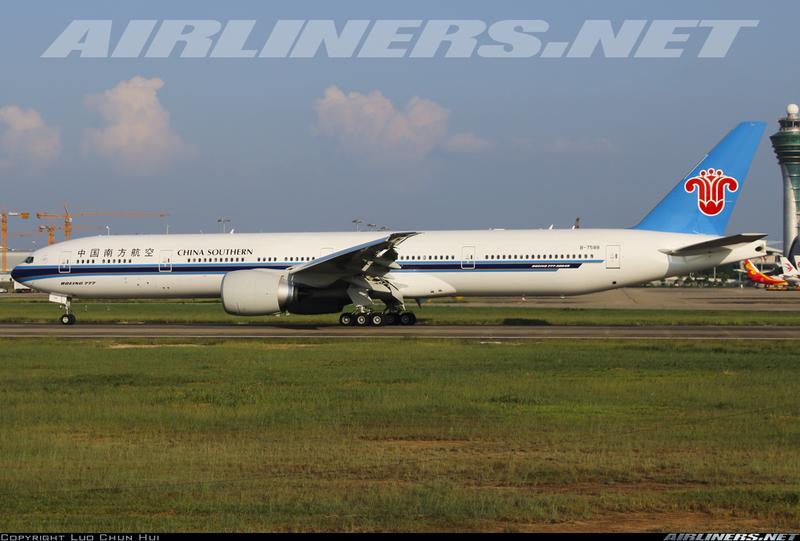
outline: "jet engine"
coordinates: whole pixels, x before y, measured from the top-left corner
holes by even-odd
[[[284,311],[295,295],[295,290],[285,272],[265,269],[255,269],[229,272],[224,276],[221,287],[221,296],[224,309],[230,314],[251,316],[275,314]]]
[[[221,290],[222,303],[226,312],[235,315],[254,316],[276,314],[284,311],[296,314],[323,314],[340,312],[349,301],[345,286],[339,285],[323,289],[319,289],[295,285],[289,275],[282,271],[263,269],[233,271],[226,274],[222,281]]]

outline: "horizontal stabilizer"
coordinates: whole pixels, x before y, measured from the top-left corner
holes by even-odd
[[[663,250],[663,252],[669,255],[680,256],[685,256],[694,255],[716,251],[722,248],[728,247],[732,247],[736,245],[745,244],[759,240],[767,236],[766,234],[756,233],[743,233],[735,235],[717,238],[711,240],[689,245],[673,250]]]

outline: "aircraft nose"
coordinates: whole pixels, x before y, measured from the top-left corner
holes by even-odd
[[[12,279],[16,281],[16,282],[23,283],[24,278],[23,277],[20,266],[15,266],[11,271],[11,275]]]

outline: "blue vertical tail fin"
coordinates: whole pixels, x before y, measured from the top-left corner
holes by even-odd
[[[700,162],[687,176],[682,179],[634,229],[714,235],[724,235],[727,224],[743,185],[766,125],[764,122],[742,122],[727,134]]]

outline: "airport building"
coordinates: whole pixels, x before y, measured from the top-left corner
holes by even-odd
[[[783,229],[784,255],[788,256],[800,253],[800,246],[795,246],[800,230],[800,218],[798,214],[800,210],[800,106],[791,103],[787,108],[787,116],[778,120],[781,129],[770,138],[782,171],[784,190],[784,218]]]
[[[0,282],[11,282],[10,270],[14,268],[17,265],[21,263],[32,254],[32,252],[24,251],[9,251],[6,253],[7,265],[7,272],[0,272]],[[5,286],[0,286],[1,287],[7,287]]]

